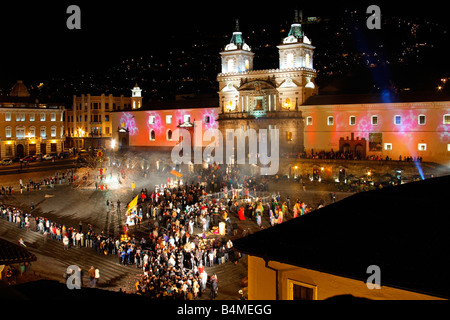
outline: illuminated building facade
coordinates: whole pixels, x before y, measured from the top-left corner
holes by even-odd
[[[279,129],[279,155],[288,154],[295,156],[302,152],[311,153],[323,151],[345,153],[350,158],[364,159],[368,157],[397,160],[412,157],[444,164],[450,161],[450,98],[439,92],[427,94],[394,94],[382,93],[375,95],[340,95],[334,96],[318,95],[318,88],[315,83],[316,72],[313,65],[313,55],[315,47],[304,33],[297,12],[288,34],[279,46],[279,69],[261,70],[252,70],[254,54],[245,42],[237,26],[230,42],[221,53],[222,63],[222,71],[217,77],[219,85],[219,126],[224,136],[227,129]]]
[[[64,108],[62,105],[32,102],[27,88],[22,81],[18,81],[13,87],[8,97],[4,97],[0,102],[0,158],[11,158],[35,155],[61,152],[64,148],[65,135],[64,134]]]
[[[66,111],[66,134],[68,138],[68,146],[77,148],[101,147],[106,147],[107,143],[112,137],[112,124],[110,112],[117,110],[132,110],[141,108],[142,104],[142,91],[136,84],[131,91],[131,97],[126,97],[122,95],[118,97],[103,94],[99,96],[84,95],[78,96],[73,96],[73,101],[72,108]]]
[[[262,129],[268,130],[268,138],[272,129],[279,129],[279,154],[297,157],[300,153],[329,152],[339,152],[346,155],[348,159],[387,159],[397,160],[412,157],[444,164],[450,160],[450,99],[440,92],[428,94],[388,94],[384,93],[372,95],[319,95],[315,81],[316,73],[313,62],[314,48],[312,42],[304,33],[297,12],[288,34],[278,46],[279,58],[277,69],[253,70],[253,60],[255,55],[245,42],[238,21],[230,41],[221,53],[221,73],[217,74],[218,88],[218,101],[196,100],[187,105],[185,101],[153,103],[136,111],[112,111],[112,138],[117,140],[117,147],[140,149],[146,148],[170,151],[178,142],[169,135],[185,120],[178,114],[189,114],[191,120],[205,121],[205,115],[209,115],[209,122],[201,125],[220,129],[225,144],[227,131],[240,129],[247,134],[251,128],[258,132]],[[210,141],[201,140],[203,148]],[[246,147],[248,152],[248,138],[246,138]],[[171,116],[172,122],[166,119]]]
[[[306,151],[317,150],[338,151],[350,153],[355,156],[365,158],[369,156],[385,159],[399,160],[408,157],[421,158],[425,161],[430,161],[445,164],[450,160],[450,99],[446,96],[438,93],[424,94],[410,94],[404,95],[392,95],[387,99],[381,95],[317,96],[310,98],[302,107],[303,116],[305,120],[304,138]]]
[[[279,46],[279,68],[267,70],[253,70],[253,60],[254,54],[244,40],[237,24],[230,43],[226,45],[224,51],[220,53],[222,61],[222,72],[216,77],[219,84],[219,126],[224,136],[229,129],[257,130],[264,129],[278,129],[280,138],[279,145],[279,153],[295,153],[303,151],[304,146],[303,137],[304,124],[300,106],[311,96],[317,94],[317,88],[314,81],[316,73],[313,67],[313,56],[314,48],[309,40],[304,34],[297,13],[289,33]]]
[[[115,149],[122,150],[147,150],[169,152],[180,142],[180,137],[176,135],[176,129],[185,129],[189,134],[191,140],[192,152],[194,149],[194,145],[204,147],[211,143],[211,139],[204,139],[204,133],[209,129],[218,129],[218,124],[217,120],[218,116],[216,99],[203,99],[185,100],[181,99],[167,102],[157,102],[151,103],[138,110],[127,110],[111,112],[111,118],[114,128],[112,134],[112,138],[115,142]]]

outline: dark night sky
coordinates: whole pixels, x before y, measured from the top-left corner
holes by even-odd
[[[381,7],[382,17],[392,14],[407,16],[423,16],[439,19],[445,18],[445,3],[441,1],[425,7],[407,2],[382,1],[369,2],[359,1],[350,3],[335,1],[331,4],[321,1],[313,1],[305,5],[301,2],[262,2],[251,1],[249,5],[234,1],[183,1],[167,1],[156,5],[154,1],[55,1],[23,2],[3,1],[0,5],[0,34],[1,42],[0,81],[13,83],[18,79],[34,79],[60,73],[74,72],[80,69],[90,70],[131,54],[154,52],[166,44],[170,34],[213,30],[232,34],[235,19],[239,17],[242,29],[256,26],[269,26],[292,21],[294,8],[303,9],[305,16],[317,16],[338,15],[344,8],[351,7],[364,12],[369,4],[377,4]],[[65,11],[70,4],[78,4],[81,9],[81,30],[67,30],[66,21],[69,16]]]

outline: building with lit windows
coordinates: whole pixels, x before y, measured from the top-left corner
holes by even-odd
[[[93,96],[89,94],[78,96],[73,96],[72,108],[67,110],[65,119],[66,123],[66,134],[68,138],[67,145],[79,149],[93,147],[106,147],[107,143],[112,138],[112,124],[110,112],[117,110],[132,110],[141,108],[142,104],[142,91],[136,84],[131,93],[131,97],[126,97],[123,95],[116,97],[111,94],[107,95],[103,94],[99,96]]]
[[[238,22],[228,44],[221,53],[221,73],[217,74],[218,88],[218,97],[215,102],[198,100],[187,107],[185,101],[153,103],[137,111],[115,112],[111,131],[119,146],[135,149],[173,148],[176,142],[168,139],[167,132],[174,130],[181,120],[174,113],[196,113],[190,119],[201,120],[206,113],[211,116],[225,141],[230,130],[241,129],[247,137],[251,129],[258,133],[262,129],[268,130],[269,145],[273,143],[270,133],[275,128],[279,133],[278,147],[280,156],[297,158],[319,152],[336,153],[347,159],[389,159],[394,160],[413,158],[447,165],[450,160],[450,98],[441,92],[396,94],[388,93],[357,95],[321,95],[315,82],[316,74],[314,67],[314,44],[304,33],[299,17],[297,12],[289,32],[277,47],[279,56],[277,69],[253,70],[253,61],[256,57],[251,48],[245,41]],[[70,124],[74,134],[80,128],[86,132],[92,132],[92,127]],[[178,118],[174,124],[164,120],[168,114]],[[83,118],[89,119],[90,115],[86,113]],[[153,119],[150,112],[156,113]]]
[[[111,118],[114,126],[112,137],[114,141],[115,149],[122,150],[133,150],[170,152],[180,141],[180,139],[189,139],[192,153],[195,146],[204,147],[210,143],[209,139],[204,138],[205,132],[209,129],[218,129],[218,124],[217,99],[206,97],[192,99],[179,97],[178,99],[172,101],[158,102],[151,102],[137,110],[117,110],[111,113]],[[176,129],[183,129],[188,131],[189,135],[185,137],[177,137],[175,133]]]
[[[18,81],[13,87],[10,93],[7,97],[2,97],[0,101],[0,158],[13,158],[39,154],[44,155],[50,153],[55,153],[63,151],[65,139],[64,128],[64,108],[62,105],[47,103],[40,103],[36,101],[31,101],[28,89],[22,81]]]
[[[278,129],[280,138],[279,143],[280,153],[297,153],[303,151],[303,139],[304,123],[300,106],[310,97],[317,94],[317,87],[315,83],[316,72],[313,67],[313,55],[314,49],[310,40],[304,35],[297,13],[289,33],[278,47],[279,51],[279,64],[278,69],[261,70],[253,70],[253,62],[254,54],[244,40],[238,22],[229,44],[225,46],[224,51],[220,53],[222,62],[222,72],[216,77],[219,84],[219,126],[223,136],[227,135],[225,131],[239,128],[246,132],[250,129],[254,129],[257,133],[261,129]]]
[[[383,92],[379,94],[353,95],[320,95],[315,81],[316,73],[313,63],[314,47],[311,40],[304,33],[297,12],[288,34],[278,46],[279,54],[278,69],[260,70],[252,70],[254,55],[244,41],[238,24],[230,42],[220,54],[222,59],[222,72],[216,77],[219,84],[219,126],[224,136],[227,129],[279,129],[279,155],[288,154],[295,157],[300,153],[311,154],[317,152],[338,152],[351,159],[390,159],[397,160],[409,157],[445,164],[450,163],[450,98],[441,92],[396,94]]]

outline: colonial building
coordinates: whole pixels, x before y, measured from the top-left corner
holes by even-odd
[[[254,130],[265,129],[270,130],[279,129],[279,152],[302,152],[304,147],[304,123],[300,106],[311,96],[317,94],[317,88],[314,81],[316,73],[313,67],[313,55],[314,49],[310,40],[304,34],[297,13],[295,19],[287,36],[278,47],[279,51],[279,69],[261,70],[253,70],[253,62],[254,54],[251,49],[244,41],[238,23],[229,44],[226,45],[224,51],[220,53],[222,61],[222,72],[216,77],[219,84],[219,126],[224,137],[227,130],[232,129]]]
[[[208,129],[218,129],[217,116],[217,99],[200,98],[202,99],[180,99],[164,102],[152,102],[137,110],[117,110],[111,113],[111,117],[113,125],[112,138],[114,141],[113,146],[119,150],[128,150],[155,151],[170,152],[179,143],[181,139],[189,139],[190,150],[193,154],[195,146],[204,147],[210,143],[210,139],[203,136]],[[189,133],[185,136],[175,134],[177,129],[183,129]]]
[[[111,111],[120,110],[132,110],[141,108],[142,104],[142,91],[136,84],[132,91],[131,97],[126,97],[123,95],[116,97],[111,94],[107,95],[103,94],[99,96],[93,96],[89,94],[78,96],[73,95],[73,101],[72,108],[67,110],[65,119],[66,123],[66,134],[68,138],[68,146],[77,148],[100,147],[106,147],[108,141],[110,141],[112,134],[112,124],[110,114]]]
[[[450,98],[439,92],[412,94],[385,93],[365,95],[321,95],[315,82],[316,74],[313,57],[315,48],[303,30],[297,12],[289,32],[278,46],[279,57],[277,69],[253,70],[253,59],[257,58],[245,41],[238,22],[228,44],[221,53],[221,73],[217,74],[218,88],[218,102],[195,100],[186,105],[187,101],[153,103],[135,112],[131,105],[139,107],[139,101],[120,102],[121,107],[128,103],[129,111],[115,113],[112,127],[106,119],[108,112],[122,109],[112,107],[112,100],[107,104],[107,97],[99,98],[98,107],[86,108],[95,101],[90,96],[74,99],[75,116],[69,111],[68,136],[100,134],[109,137],[113,134],[119,144],[132,148],[169,149],[176,145],[176,141],[167,139],[167,132],[173,132],[177,124],[164,121],[166,116],[175,116],[175,108],[180,113],[194,113],[197,121],[204,119],[204,114],[217,115],[212,118],[223,136],[224,147],[230,133],[234,133],[234,138],[238,139],[238,132],[244,133],[247,157],[251,154],[248,141],[249,133],[253,130],[257,133],[263,129],[267,130],[270,145],[276,142],[281,158],[285,155],[297,157],[302,153],[329,152],[338,152],[348,159],[363,159],[367,158],[400,160],[411,157],[447,165],[450,161]],[[148,122],[151,111],[155,113],[154,124]],[[115,137],[119,127],[126,139]],[[270,133],[278,131],[277,142],[273,141]],[[223,159],[224,162],[231,163],[230,159]]]
[[[64,107],[61,105],[48,103],[40,103],[36,101],[31,101],[30,94],[27,88],[22,81],[18,81],[13,87],[10,93],[7,97],[2,97],[0,103],[0,157],[3,158],[23,157],[29,155],[41,154],[42,155],[54,152],[61,152],[64,148],[65,135],[64,134]]]
[[[222,72],[216,77],[219,84],[219,127],[224,137],[228,129],[256,129],[279,129],[279,139],[278,143],[280,155],[289,154],[296,156],[301,152],[311,153],[323,151],[344,153],[348,158],[403,159],[409,157],[422,159],[448,165],[450,161],[450,98],[439,92],[408,94],[384,93],[367,95],[321,95],[315,82],[316,72],[313,65],[314,46],[309,38],[304,34],[297,12],[289,33],[278,47],[279,51],[279,64],[277,69],[263,70],[253,70],[253,54],[250,47],[246,44],[237,24],[230,42],[220,54],[222,61]]]

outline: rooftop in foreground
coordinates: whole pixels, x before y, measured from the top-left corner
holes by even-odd
[[[383,285],[446,298],[450,297],[450,277],[448,270],[450,263],[448,248],[450,237],[448,230],[448,187],[450,183],[450,176],[444,176],[363,193],[356,194],[338,202],[311,213],[250,235],[234,242],[234,246],[242,252],[271,261],[276,261],[309,269],[363,281],[367,280],[367,266],[378,265],[381,270],[381,281]]]

